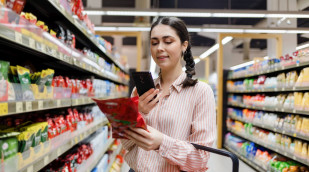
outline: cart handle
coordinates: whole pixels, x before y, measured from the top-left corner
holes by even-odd
[[[232,172],[238,172],[239,170],[239,162],[238,157],[234,154],[230,152],[221,150],[208,147],[199,145],[192,143],[193,146],[197,149],[206,151],[211,152],[217,154],[224,155],[222,156],[230,157],[232,161],[233,165],[232,168]]]

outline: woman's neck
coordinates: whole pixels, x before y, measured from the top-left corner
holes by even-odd
[[[168,86],[170,85],[181,75],[182,71],[181,65],[176,65],[178,66],[171,70],[165,70],[167,71],[161,70],[161,81],[163,85],[168,85]]]

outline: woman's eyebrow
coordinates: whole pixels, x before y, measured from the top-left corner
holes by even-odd
[[[167,35],[162,37],[164,39],[171,38],[175,38],[173,36]],[[155,40],[159,40],[158,39],[157,37],[151,37],[151,39]]]

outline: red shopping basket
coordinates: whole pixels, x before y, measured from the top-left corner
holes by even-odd
[[[192,143],[193,146],[197,149],[202,150],[213,153],[221,155],[228,157],[230,157],[232,161],[233,165],[232,168],[232,172],[238,172],[239,170],[239,162],[238,157],[234,154],[230,152],[221,150],[208,147],[195,144]]]

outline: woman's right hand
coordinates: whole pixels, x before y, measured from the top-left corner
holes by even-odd
[[[141,96],[139,98],[139,102],[138,107],[139,111],[143,113],[143,114],[147,114],[156,106],[159,101],[160,95],[157,93],[159,93],[159,89],[151,89],[145,93]],[[154,98],[157,94],[157,96],[154,100]]]

